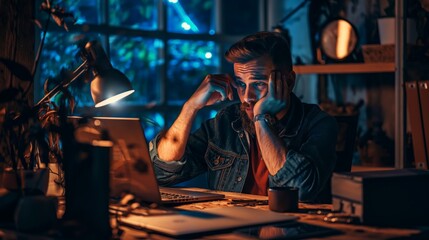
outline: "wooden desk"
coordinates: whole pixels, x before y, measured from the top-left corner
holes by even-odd
[[[305,213],[288,213],[299,217],[299,221],[301,222],[333,228],[344,232],[344,234],[328,236],[319,239],[333,239],[338,240],[342,239],[346,240],[371,239],[377,240],[399,238],[406,238],[421,233],[421,231],[416,229],[396,228],[387,228],[358,225],[334,223],[328,223],[323,221],[325,214],[316,214],[317,210],[331,210],[331,204],[308,204],[300,203],[299,205],[300,211]],[[236,193],[226,192],[219,192],[225,194],[227,200],[204,202],[189,204],[175,207],[178,209],[191,210],[198,210],[217,207],[229,207],[234,206],[231,200],[236,199],[261,200],[267,200],[267,196],[262,196]],[[125,232],[120,239],[136,239],[142,237],[152,239],[172,239],[167,237],[155,235],[149,235],[141,231],[125,228]],[[198,239],[253,239],[240,237],[233,234],[222,234],[218,235],[204,237]],[[269,211],[268,206],[266,205],[254,205],[250,204],[245,207],[257,208]],[[192,188],[192,190],[201,191],[208,191],[210,190],[196,188]]]

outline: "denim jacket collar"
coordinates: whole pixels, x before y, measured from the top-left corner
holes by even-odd
[[[232,129],[238,133],[244,131],[242,125],[241,118],[239,117],[237,118],[231,122],[231,125]]]

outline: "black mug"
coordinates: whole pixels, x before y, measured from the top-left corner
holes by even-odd
[[[280,212],[296,212],[298,209],[298,192],[299,192],[298,188],[292,187],[270,187],[268,191],[268,200],[269,208],[271,211]]]

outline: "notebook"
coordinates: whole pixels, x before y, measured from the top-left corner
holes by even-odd
[[[265,225],[276,223],[292,222],[298,218],[292,215],[247,207],[221,207],[217,208],[210,208],[199,210],[180,210],[173,214],[147,216],[135,215],[131,214],[127,216],[122,216],[118,218],[119,223],[140,229],[152,231],[166,235],[183,238],[197,237],[202,235],[215,234],[246,227]]]
[[[154,203],[163,205],[170,204],[177,204],[222,199],[226,196],[222,194],[193,191],[182,189],[159,187],[156,178],[148,149],[148,145],[139,118],[123,118],[103,117],[85,118],[70,116],[69,120],[75,125],[76,129],[75,136],[77,141],[85,143],[89,143],[95,140],[99,140],[107,134],[109,138],[114,144],[112,152],[110,171],[110,196],[117,199],[127,193],[134,195],[137,201],[148,203]]]

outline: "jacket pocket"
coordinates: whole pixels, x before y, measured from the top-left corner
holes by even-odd
[[[219,170],[231,167],[234,161],[237,157],[237,155],[233,153],[219,148],[210,142],[206,151],[205,156],[205,160],[207,164],[208,167],[213,171]]]

